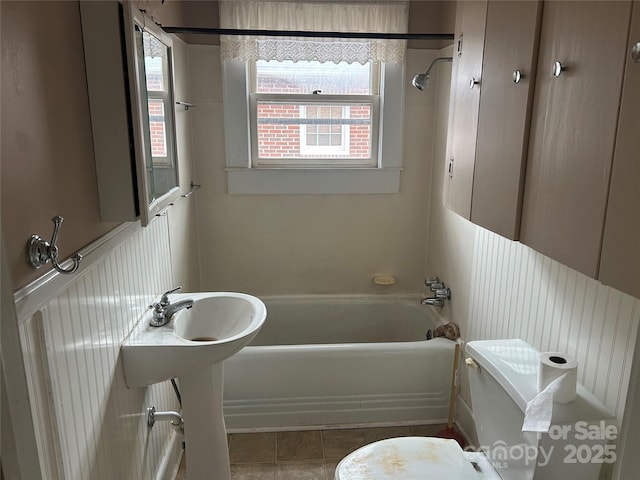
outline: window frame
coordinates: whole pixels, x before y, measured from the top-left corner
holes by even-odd
[[[222,62],[223,84],[223,101],[226,167],[229,194],[391,194],[400,192],[400,173],[402,169],[403,146],[404,91],[405,64],[380,64],[380,70],[377,160],[376,166],[367,167],[315,168],[284,167],[276,168],[253,167],[251,163],[251,95],[250,62],[237,59],[227,59]]]

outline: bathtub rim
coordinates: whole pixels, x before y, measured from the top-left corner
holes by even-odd
[[[431,342],[432,347],[444,350],[453,349],[456,342],[443,337],[440,337],[429,340],[426,339],[414,341],[382,342],[360,342],[338,343],[322,343],[271,345],[246,345],[242,350],[245,354],[258,351],[265,352],[278,352],[285,351],[289,352],[306,351],[331,351],[339,353],[345,351],[372,350],[389,351],[419,349],[426,348],[423,344]]]
[[[307,301],[312,300],[329,302],[330,300],[351,301],[369,301],[373,303],[410,302],[415,302],[415,306],[426,311],[429,315],[433,317],[437,324],[444,325],[451,321],[444,317],[440,309],[432,306],[425,305],[421,305],[420,302],[426,296],[422,293],[381,293],[379,294],[286,294],[254,295],[262,301],[267,308],[267,317],[268,315],[268,302],[273,301]]]
[[[422,293],[397,293],[347,294],[320,293],[318,294],[281,294],[255,295],[258,299],[265,300],[321,300],[325,299],[358,300],[388,301],[395,300],[416,301],[416,306],[421,306],[420,301],[423,297]],[[438,313],[432,308],[433,313]],[[423,307],[428,308],[428,306]]]

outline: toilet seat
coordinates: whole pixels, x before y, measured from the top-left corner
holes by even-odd
[[[457,442],[453,440],[430,437],[401,437],[383,440],[364,446],[345,457],[338,465],[335,472],[335,480],[478,480],[484,478],[501,478],[484,475],[486,468],[480,473],[476,471]]]

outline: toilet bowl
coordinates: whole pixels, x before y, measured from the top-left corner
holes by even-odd
[[[540,352],[522,340],[471,341],[465,346],[474,417],[480,452],[464,452],[456,441],[430,437],[402,437],[383,440],[364,446],[345,457],[338,465],[335,472],[335,480],[475,480],[479,479],[526,480],[565,480],[569,478],[595,480],[599,478],[602,460],[571,462],[568,453],[579,450],[584,453],[604,451],[608,440],[595,435],[585,438],[584,431],[605,431],[616,422],[612,412],[590,392],[578,383],[576,400],[566,404],[554,403],[551,423],[554,428],[547,433],[522,432],[527,403],[538,395],[537,380]]]
[[[362,447],[346,457],[337,465],[334,480],[500,480],[500,476],[495,471],[488,460],[480,453],[463,451],[455,440],[443,439],[431,437],[402,437],[383,440]]]

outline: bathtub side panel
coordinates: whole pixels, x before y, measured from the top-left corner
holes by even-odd
[[[259,347],[247,347],[238,354],[225,362],[225,417],[229,429],[259,428],[270,427],[281,428],[316,425],[406,422],[440,423],[447,418],[453,353],[453,343],[442,338],[429,341],[368,344],[306,345]]]

